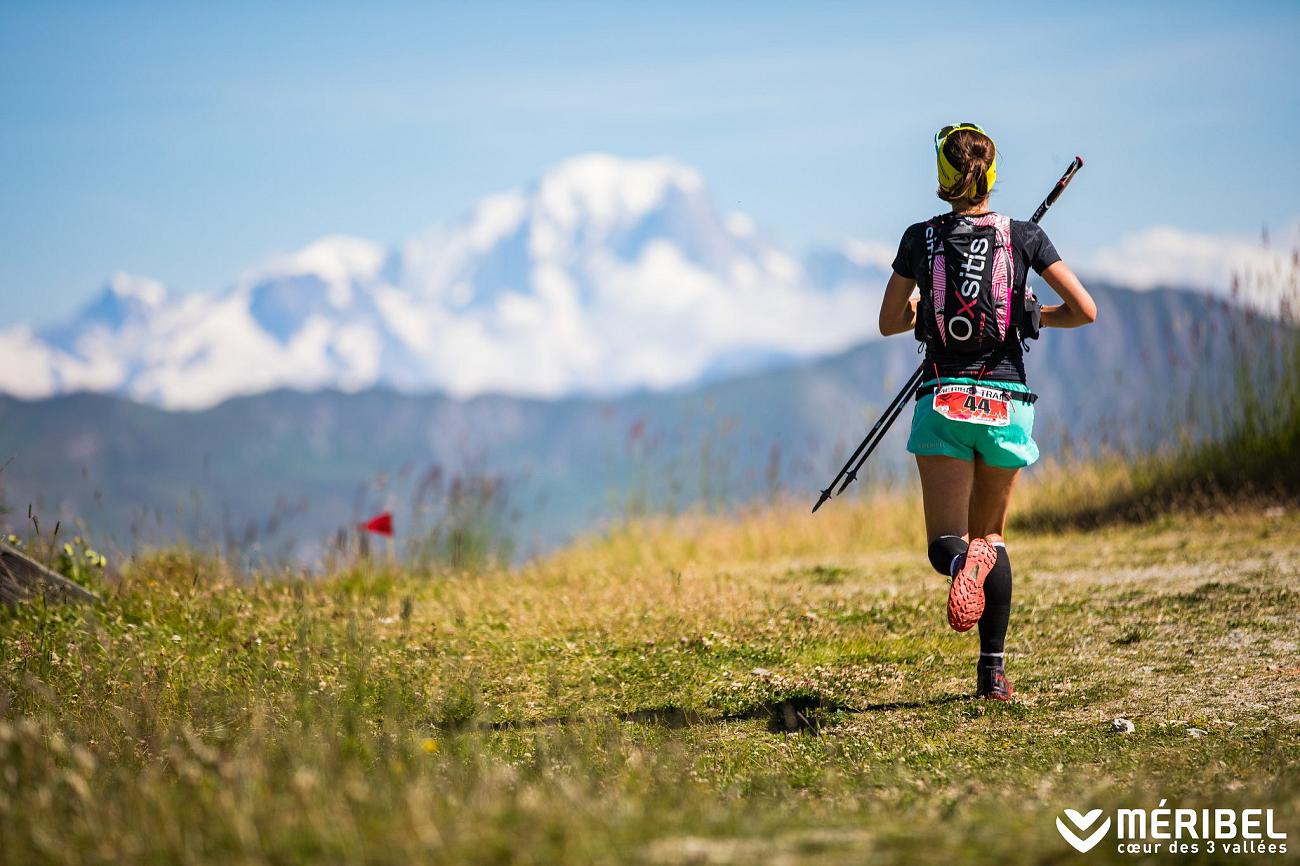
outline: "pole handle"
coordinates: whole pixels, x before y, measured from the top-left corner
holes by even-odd
[[[1076,155],[1060,179],[1040,205],[1031,218],[1031,222],[1038,223],[1048,210],[1061,195],[1077,173],[1083,166],[1084,162],[1081,156]]]

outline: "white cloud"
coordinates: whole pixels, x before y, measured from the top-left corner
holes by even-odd
[[[728,231],[738,238],[748,238],[754,236],[757,230],[757,225],[753,218],[742,212],[732,212],[726,217],[725,224]]]
[[[258,277],[265,278],[306,274],[312,274],[330,282],[341,282],[351,279],[364,279],[374,276],[384,259],[385,251],[381,245],[366,239],[341,235],[325,236],[293,253],[273,260],[254,272]]]
[[[480,201],[470,221],[467,233],[471,248],[477,251],[486,251],[501,239],[507,236],[515,230],[525,215],[528,201],[521,191],[512,190],[507,192],[490,195]]]
[[[842,245],[841,250],[847,259],[860,267],[873,267],[888,271],[892,268],[892,264],[897,251],[896,245],[881,241],[856,239],[851,239]]]
[[[1088,274],[1125,286],[1141,290],[1163,287],[1195,289],[1223,296],[1231,296],[1260,309],[1275,310],[1288,291],[1295,296],[1300,244],[1300,221],[1274,234],[1267,244],[1260,238],[1195,233],[1169,226],[1155,226],[1123,237],[1116,244],[1099,250],[1084,269]]]
[[[22,325],[0,334],[0,389],[9,394],[25,398],[38,398],[48,396],[55,391],[56,383],[52,364],[54,352],[43,343],[28,326]]]
[[[322,280],[328,287],[327,299],[335,308],[344,309],[351,303],[353,284],[374,279],[386,256],[386,251],[381,245],[370,240],[348,236],[336,235],[324,237],[293,253],[279,257],[245,274],[242,281],[244,285],[281,278],[305,275],[312,275]]]
[[[108,283],[110,289],[118,298],[133,300],[146,308],[157,308],[165,302],[167,295],[166,287],[159,281],[118,271],[111,277]]]

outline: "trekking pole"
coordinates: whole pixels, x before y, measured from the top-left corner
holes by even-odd
[[[861,468],[902,411],[912,391],[919,383],[925,371],[925,363],[923,360],[907,383],[886,409],[828,487],[822,490],[818,500],[812,509],[813,514],[833,495],[841,495],[857,477]],[[1030,221],[1036,225],[1060,196],[1084,164],[1083,157],[1076,155],[1060,179],[1036,210]],[[838,483],[840,489],[834,490]]]
[[[830,498],[837,484],[848,474],[848,478],[840,488],[839,493],[856,477],[857,470],[874,449],[879,439],[872,441],[879,430],[881,439],[892,424],[909,398],[913,389],[917,386],[924,371],[923,362],[906,382],[901,390],[894,398],[827,488],[823,490],[812,510],[813,514]],[[850,471],[861,454],[863,459]],[[865,447],[866,453],[862,453]]]
[[[845,477],[835,495],[841,495],[852,482],[856,480],[860,471],[871,454],[883,439],[885,435],[913,397],[915,389],[920,383],[924,377],[926,366],[924,360],[914,373],[912,378],[896,398],[898,402],[892,409],[892,413],[882,417],[885,423],[880,432],[859,458]]]
[[[1031,218],[1031,222],[1038,223],[1045,214],[1048,209],[1052,206],[1072,180],[1075,175],[1082,167],[1084,162],[1081,156],[1076,155],[1074,159],[1056,185],[1039,206]]]

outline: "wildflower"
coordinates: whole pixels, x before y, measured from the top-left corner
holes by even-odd
[[[421,749],[427,754],[433,754],[438,751],[439,745],[435,739],[431,738],[424,738],[421,743]]]

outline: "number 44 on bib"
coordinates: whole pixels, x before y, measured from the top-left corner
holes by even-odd
[[[965,384],[941,385],[935,392],[933,406],[935,411],[942,416],[951,420],[997,427],[1008,426],[1010,422],[1007,392],[1001,389]]]

